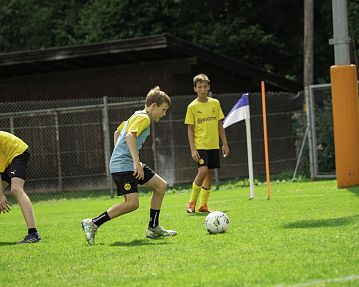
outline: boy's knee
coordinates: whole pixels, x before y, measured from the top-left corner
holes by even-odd
[[[159,191],[164,194],[168,187],[168,183],[165,181],[164,181],[160,184],[159,189]]]
[[[166,190],[167,190],[168,185],[166,181],[163,181],[154,188],[154,192],[158,194],[158,195],[162,195],[162,196],[164,195]]]
[[[205,177],[206,177],[208,173],[208,169],[199,169],[198,174],[199,176],[204,178]]]
[[[134,202],[129,202],[127,203],[130,210],[133,211],[139,208],[139,202],[133,201]]]
[[[12,194],[16,197],[17,197],[24,194],[25,193],[23,188],[22,188],[19,186],[14,185],[16,186],[11,186],[11,189],[10,190]]]
[[[166,191],[168,187],[168,183],[165,181],[163,181],[161,188],[164,192]]]

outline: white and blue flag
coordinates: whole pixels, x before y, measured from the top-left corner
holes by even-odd
[[[248,170],[250,186],[250,198],[253,199],[254,197],[254,182],[253,169],[252,148],[251,137],[250,118],[250,114],[248,93],[247,93],[242,95],[242,96],[237,102],[225,118],[223,122],[223,127],[225,128],[235,123],[240,121],[245,120],[246,126],[247,149],[248,157]]]
[[[237,102],[228,114],[223,121],[223,127],[225,128],[237,122],[250,118],[249,102],[248,93],[247,93],[242,95],[242,96]]]

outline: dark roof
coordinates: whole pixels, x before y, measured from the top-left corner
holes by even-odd
[[[183,58],[194,57],[222,68],[254,79],[263,80],[268,83],[281,89],[295,91],[302,90],[302,85],[295,81],[289,80],[281,76],[266,71],[255,66],[233,58],[219,54],[168,34],[128,39],[99,43],[35,50],[22,52],[4,53],[0,54],[0,79],[11,77],[62,71],[76,70],[88,68],[147,62]]]

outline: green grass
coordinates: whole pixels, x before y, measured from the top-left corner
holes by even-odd
[[[178,192],[167,194],[164,201],[160,222],[165,227],[177,230],[177,237],[154,240],[146,239],[144,235],[148,220],[150,194],[141,195],[139,210],[109,222],[102,226],[98,233],[95,246],[86,246],[80,223],[81,219],[96,216],[123,198],[66,199],[35,203],[34,207],[40,232],[43,239],[41,243],[28,245],[14,245],[24,236],[26,231],[20,209],[16,204],[10,214],[0,214],[0,286],[231,286],[359,286],[359,188],[337,190],[335,181],[271,184],[272,199],[267,201],[265,185],[255,186],[255,200],[248,200],[249,194],[248,188],[229,184],[212,193],[209,204],[212,209],[224,211],[231,220],[227,234],[211,235],[204,229],[204,215],[186,216],[185,205],[189,197],[189,192]]]

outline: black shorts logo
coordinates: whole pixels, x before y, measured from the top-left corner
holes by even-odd
[[[204,160],[203,159],[199,159],[199,164],[202,164],[200,165],[204,164]]]
[[[131,189],[131,184],[127,182],[127,183],[124,184],[124,188],[127,192],[128,191]]]

